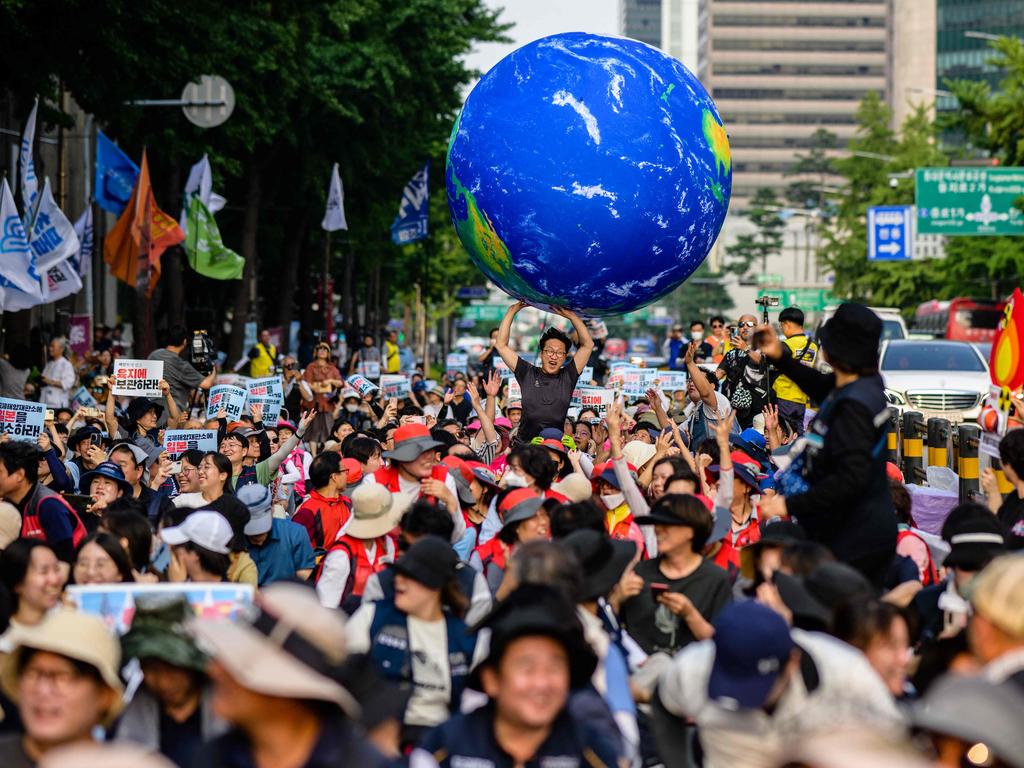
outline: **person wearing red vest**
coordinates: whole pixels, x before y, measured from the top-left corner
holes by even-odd
[[[720,473],[719,490],[719,505],[725,497],[720,484],[727,481],[728,469],[732,467],[732,492],[728,510],[731,517],[730,529],[722,541],[721,546],[711,560],[730,574],[730,578],[735,580],[741,568],[740,550],[760,541],[761,532],[757,510],[750,497],[761,494],[759,481],[763,476],[759,474],[757,463],[746,454],[740,451],[734,451],[730,454],[724,454],[719,469]],[[711,467],[712,472],[717,468]]]
[[[347,489],[349,470],[337,451],[326,451],[315,457],[309,469],[309,484],[313,488],[308,497],[296,511],[291,521],[301,524],[307,530],[314,553],[319,557],[334,541],[351,514],[351,500],[342,493]]]
[[[458,499],[458,489],[446,466],[439,464],[438,449],[445,444],[434,439],[425,425],[410,423],[397,428],[393,437],[394,448],[381,454],[390,464],[379,469],[371,475],[364,477],[363,484],[380,484],[396,496],[396,507],[402,512],[418,499],[442,504],[452,517],[455,526],[452,536],[452,543],[458,542],[465,533],[466,527]]]
[[[38,483],[38,466],[43,455],[33,443],[15,440],[8,440],[0,445],[0,495],[19,509],[22,516],[21,537],[39,539],[47,542],[61,560],[70,563],[74,560],[76,547],[88,533],[77,514],[61,496]]]
[[[476,547],[470,559],[470,564],[484,576],[493,594],[497,594],[505,578],[505,572],[510,556],[519,545],[528,541],[550,539],[550,520],[544,507],[545,499],[537,491],[527,488],[505,489],[498,498],[497,509],[503,524],[501,529],[495,537]]]
[[[392,494],[380,484],[362,484],[352,495],[352,516],[342,528],[320,564],[315,575],[316,589],[322,605],[329,607],[340,607],[350,614],[359,606],[367,581],[372,574],[380,572],[388,563],[394,561],[394,544],[386,534],[399,523],[400,513],[396,511]]]

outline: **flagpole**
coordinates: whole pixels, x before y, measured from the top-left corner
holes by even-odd
[[[325,327],[328,343],[331,343],[331,338],[333,322],[333,314],[332,310],[333,296],[333,290],[330,284],[330,263],[331,241],[331,230],[325,230],[323,262],[323,286],[322,291],[325,314]]]

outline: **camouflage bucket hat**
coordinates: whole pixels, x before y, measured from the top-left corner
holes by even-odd
[[[195,615],[183,594],[153,594],[137,596],[135,613],[130,630],[122,637],[122,653],[125,660],[132,658],[142,659],[155,658],[173,666],[202,672],[207,668],[208,657],[200,651],[185,623]]]

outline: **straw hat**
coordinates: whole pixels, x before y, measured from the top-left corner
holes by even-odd
[[[336,704],[350,717],[358,718],[360,707],[350,693],[337,680],[339,669],[346,656],[345,620],[342,613],[322,606],[314,590],[297,583],[275,583],[262,590],[245,616],[236,621],[217,619],[196,619],[192,626],[201,645],[242,687],[266,696],[323,701]]]
[[[550,489],[565,496],[572,502],[581,502],[591,497],[593,492],[592,483],[583,473],[574,472],[569,474],[564,478],[552,484]]]
[[[627,443],[622,449],[622,453],[627,463],[635,467],[639,470],[649,461],[654,457],[656,450],[654,445],[637,440],[634,440]]]
[[[33,626],[13,625],[7,637],[13,650],[4,660],[0,673],[0,685],[11,700],[17,702],[21,656],[25,648],[48,652],[91,665],[98,671],[105,684],[118,694],[113,705],[107,715],[106,724],[113,722],[123,707],[123,686],[118,674],[121,658],[120,644],[99,618],[61,607],[50,614],[39,624]]]
[[[393,529],[398,524],[400,517],[394,506],[392,493],[384,486],[376,483],[363,483],[352,494],[352,515],[343,533],[359,539],[374,539],[384,535]]]

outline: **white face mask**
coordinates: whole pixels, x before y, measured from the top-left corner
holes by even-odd
[[[356,413],[359,409],[358,404],[348,403],[344,405],[345,410],[350,413]]]
[[[509,470],[504,477],[504,487],[519,488],[529,487],[524,477],[513,470]]]
[[[703,337],[702,333],[698,331],[692,331],[691,334],[691,339],[695,341],[700,341]]]
[[[617,494],[603,495],[601,497],[602,502],[608,510],[612,510],[620,506],[624,503],[624,495],[621,493],[615,493]]]

